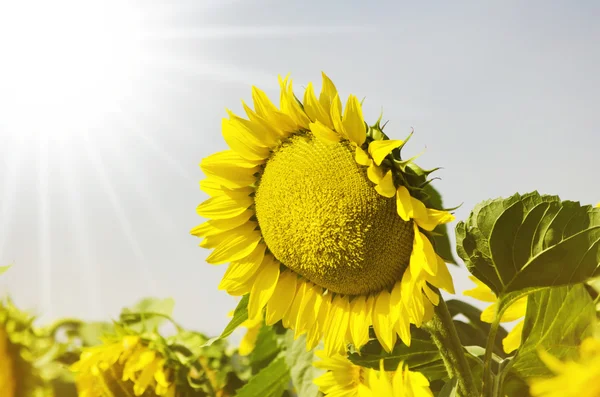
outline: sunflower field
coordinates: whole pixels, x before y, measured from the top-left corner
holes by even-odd
[[[208,251],[207,264],[227,266],[221,283],[213,287],[240,299],[226,328],[217,336],[183,328],[172,316],[174,300],[146,298],[123,309],[115,318],[93,323],[70,318],[43,325],[7,298],[0,303],[0,397],[129,397],[134,396],[205,397],[409,397],[600,396],[600,205],[586,205],[533,191],[482,201],[451,231],[447,224],[455,220],[456,205],[444,203],[435,183],[438,168],[424,169],[417,165],[420,154],[410,152],[410,136],[393,137],[382,117],[370,123],[364,119],[361,100],[352,94],[343,102],[333,82],[323,73],[320,93],[309,83],[297,98],[290,77],[280,78],[279,107],[258,88],[251,89],[252,107],[243,102],[244,117],[230,112],[222,122],[222,136],[230,149],[201,159],[200,166],[205,176],[199,187],[209,197],[196,208],[202,222],[190,231]],[[464,294],[490,304],[483,311],[457,297],[449,267],[465,265],[474,286]],[[228,337],[240,327],[245,333],[240,344],[228,342]]]

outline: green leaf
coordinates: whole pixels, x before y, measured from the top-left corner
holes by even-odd
[[[102,336],[115,333],[113,324],[104,322],[91,322],[81,324],[77,331],[77,335],[81,338],[82,344],[85,346],[93,346],[101,344],[102,342],[100,339]]]
[[[120,320],[131,327],[148,330],[155,330],[171,317],[174,308],[175,302],[172,298],[161,299],[155,298],[144,298],[135,305],[129,308],[124,308],[121,313]]]
[[[447,377],[446,369],[436,346],[426,331],[415,327],[411,327],[411,345],[407,346],[400,342],[397,343],[391,353],[386,352],[376,339],[370,340],[360,351],[360,353],[351,353],[348,357],[354,364],[374,369],[380,369],[380,360],[384,359],[384,366],[387,371],[395,371],[401,362],[405,362],[408,366],[410,370],[421,372],[430,379],[441,379]]]
[[[583,339],[592,334],[595,318],[595,305],[584,285],[579,285],[559,287],[542,290],[529,295],[521,345],[512,364],[512,371],[524,378],[549,375],[551,373],[539,358],[538,347],[561,359],[576,357],[578,347]]]
[[[462,315],[467,318],[468,323],[456,320],[454,322],[460,339],[463,345],[475,345],[486,346],[487,339],[490,331],[491,325],[480,320],[481,314],[481,310],[463,301],[453,299],[446,302],[448,309],[452,316]],[[502,345],[502,341],[508,334],[504,328],[499,327],[494,347],[494,353],[500,356],[505,356]]]
[[[293,384],[299,396],[306,397],[318,397],[323,395],[319,390],[318,386],[312,382],[314,380],[326,371],[324,371],[314,367],[312,364],[314,361],[318,360],[313,351],[306,351],[306,337],[304,334],[294,341],[293,332],[289,332],[286,336],[286,343],[287,347],[286,354],[286,361],[289,368]]]
[[[248,357],[250,362],[253,372],[257,372],[268,365],[268,363],[272,360],[281,352],[282,348],[279,336],[277,335],[272,327],[263,324],[259,331],[254,348]]]
[[[444,386],[437,396],[440,397],[457,397],[458,395],[458,380],[459,379],[456,378],[449,380]]]
[[[209,346],[218,340],[223,339],[227,337],[233,333],[238,327],[248,319],[248,309],[249,295],[247,294],[243,296],[235,310],[232,319],[223,331],[220,336],[211,339],[206,342],[203,346]]]
[[[8,266],[0,266],[0,275],[7,271],[11,266],[10,265]]]
[[[487,285],[501,298],[509,293],[535,287],[547,287],[574,284],[579,283],[600,274],[600,208],[594,208],[569,201],[561,201],[557,196],[541,196],[536,192],[523,195],[518,194],[506,199],[489,200],[477,205],[470,215],[466,222],[460,222],[456,229],[458,254],[465,262],[470,272]]]
[[[283,353],[276,358],[266,367],[250,379],[248,383],[237,392],[237,397],[280,397],[287,388],[290,380],[289,369],[286,363],[286,358]]]

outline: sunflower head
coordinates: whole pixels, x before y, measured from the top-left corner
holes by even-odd
[[[119,331],[116,335],[103,337],[103,344],[83,349],[80,360],[72,365],[71,369],[75,374],[75,380],[80,397],[109,397],[123,395],[151,397],[158,396],[178,397],[189,396],[216,396],[223,397],[229,395],[223,390],[224,382],[216,371],[213,357],[197,356],[183,345],[176,343],[182,338],[166,339],[157,334],[141,334]],[[207,340],[203,337],[194,339],[196,346],[200,345]]]
[[[213,265],[231,262],[219,287],[236,296],[250,294],[248,307],[250,319],[265,318],[267,325],[280,321],[298,335],[307,333],[307,348],[313,348],[323,337],[327,354],[344,353],[349,342],[360,348],[368,339],[371,325],[384,348],[390,351],[399,336],[405,343],[410,344],[410,323],[419,325],[428,319],[440,296],[432,286],[453,292],[453,285],[445,263],[435,252],[431,237],[437,226],[454,220],[450,213],[432,204],[429,174],[435,170],[423,170],[414,163],[414,158],[403,159],[401,151],[410,137],[403,140],[389,140],[379,121],[370,127],[364,122],[361,102],[351,94],[344,109],[334,83],[323,74],[322,90],[317,99],[312,84],[308,84],[302,102],[294,96],[291,79],[280,79],[280,102],[277,108],[259,88],[253,87],[254,110],[244,104],[247,120],[229,112],[230,117],[222,122],[223,136],[230,149],[207,157],[200,163],[206,177],[200,188],[211,197],[198,207],[198,213],[209,220],[191,231],[202,239],[200,246],[214,250],[206,260]]]
[[[321,352],[316,352],[323,360],[313,363],[315,367],[325,370],[324,374],[313,381],[326,396],[369,397],[403,397],[407,396],[422,397],[433,397],[427,378],[421,373],[408,370],[404,363],[400,362],[396,371],[385,371],[382,360],[378,370],[358,366],[353,364],[344,356],[337,356],[327,357]]]
[[[33,317],[17,309],[10,301],[0,302],[0,395],[4,397],[16,397],[37,396],[52,397],[53,393],[42,377],[35,363],[38,357],[36,346],[38,337],[32,327]]]

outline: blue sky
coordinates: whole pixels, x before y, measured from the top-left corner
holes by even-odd
[[[385,130],[394,138],[404,138],[413,126],[416,133],[405,150],[416,154],[427,148],[420,162],[425,167],[443,166],[436,183],[448,206],[463,205],[455,214],[460,221],[479,200],[535,190],[588,204],[600,201],[597,172],[600,143],[600,114],[597,110],[600,88],[599,6],[592,2],[492,1],[488,2],[304,1],[300,2],[256,1],[192,2],[131,2],[133,11],[151,14],[142,25],[150,37],[145,44],[146,61],[126,79],[101,102],[89,101],[90,91],[76,104],[87,109],[68,120],[57,117],[42,119],[44,128],[28,123],[41,117],[36,107],[17,123],[0,109],[0,264],[16,264],[0,281],[0,294],[9,293],[19,306],[44,312],[43,321],[66,315],[97,319],[117,316],[120,308],[148,295],[176,298],[176,318],[186,326],[215,334],[221,330],[236,301],[216,288],[225,268],[204,263],[208,253],[188,231],[201,221],[194,209],[205,197],[197,187],[202,175],[197,163],[209,154],[226,148],[219,129],[226,108],[241,111],[240,99],[251,102],[250,89],[254,83],[277,100],[277,75],[291,73],[298,94],[309,80],[320,86],[320,71],[326,71],[344,96],[353,93],[364,100],[365,117],[374,122],[382,108],[389,123]],[[458,291],[471,287],[464,270],[453,271]],[[6,90],[0,91],[0,103],[12,104]],[[41,61],[29,73],[45,68]]]

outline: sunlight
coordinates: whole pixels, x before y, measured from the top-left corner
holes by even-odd
[[[44,134],[52,136],[70,132],[81,125],[100,120],[104,114],[119,106],[118,102],[131,94],[131,84],[142,71],[143,55],[141,14],[128,1],[108,0],[100,2],[89,2],[74,0],[22,0],[0,2],[0,50],[2,54],[2,65],[0,69],[0,105],[4,114],[8,115],[11,127],[35,136]]]

